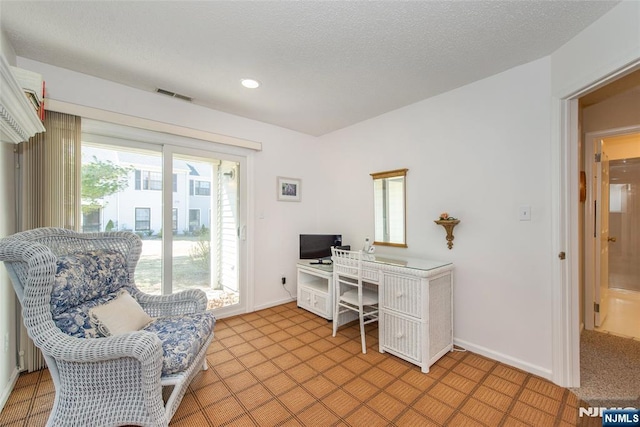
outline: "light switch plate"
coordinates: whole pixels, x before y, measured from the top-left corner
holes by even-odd
[[[531,207],[527,205],[528,206],[520,206],[519,209],[519,220],[522,221],[530,221],[531,219]]]

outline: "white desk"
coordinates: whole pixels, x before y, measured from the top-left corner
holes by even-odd
[[[379,299],[380,315],[378,328],[379,334],[379,349],[381,353],[388,352],[417,365],[426,373],[432,364],[453,348],[453,263],[416,259],[397,259],[369,255],[363,267],[372,270],[377,270],[379,279]],[[329,319],[333,319],[334,297],[332,266],[311,265],[308,260],[299,260],[298,265],[298,302],[299,306]],[[340,324],[353,320],[353,318],[340,318]]]

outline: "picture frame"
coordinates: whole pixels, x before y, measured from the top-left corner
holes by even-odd
[[[301,180],[296,178],[281,177],[277,177],[277,201],[300,202],[301,200]]]

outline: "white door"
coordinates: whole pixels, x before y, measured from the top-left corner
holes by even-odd
[[[165,145],[163,150],[165,171],[166,187],[173,186],[172,191],[165,193],[165,216],[171,215],[171,220],[166,223],[166,229],[172,228],[172,233],[164,233],[166,259],[171,261],[164,264],[164,277],[170,278],[171,290],[166,289],[164,293],[174,293],[181,290],[197,288],[205,292],[208,298],[208,308],[220,313],[230,313],[245,310],[247,298],[242,281],[240,264],[245,243],[240,232],[245,223],[245,209],[242,209],[241,175],[244,167],[244,159],[232,155],[169,145]]]
[[[207,293],[210,309],[222,308],[239,303],[238,268],[238,256],[239,240],[236,231],[239,227],[238,194],[239,188],[236,182],[238,166],[236,162],[219,160],[213,156],[190,156],[173,154],[173,173],[178,176],[178,183],[189,187],[182,197],[174,191],[173,208],[182,209],[189,212],[189,216],[185,234],[182,239],[173,238],[173,290],[197,288]]]
[[[595,287],[595,308],[594,312],[595,316],[594,322],[596,327],[600,327],[604,322],[607,312],[608,303],[607,299],[609,270],[608,266],[609,260],[609,205],[610,201],[609,192],[610,188],[609,183],[609,162],[608,157],[604,151],[600,152],[600,162],[597,163],[597,173],[598,181],[596,201],[596,253],[599,254],[599,260],[596,258]]]

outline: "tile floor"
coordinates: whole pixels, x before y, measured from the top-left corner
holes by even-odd
[[[595,329],[602,332],[608,332],[620,336],[632,338],[640,340],[640,292],[631,291],[619,289],[609,289],[607,294],[606,301],[608,305],[608,312],[601,327]]]
[[[209,369],[195,378],[171,422],[173,426],[502,426],[555,426],[600,425],[600,419],[578,418],[578,401],[573,393],[539,377],[470,352],[450,352],[437,362],[428,374],[421,373],[419,368],[393,356],[379,353],[376,323],[367,327],[368,354],[361,354],[357,325],[343,327],[333,339],[330,322],[298,308],[294,302],[260,311],[217,321],[215,338],[208,352]],[[0,416],[0,426],[44,427],[53,402],[54,390],[48,370],[21,375]]]

